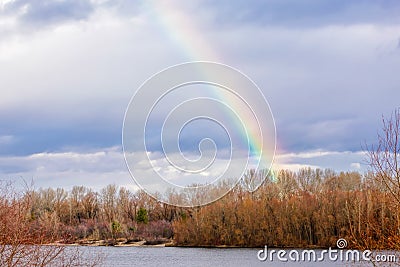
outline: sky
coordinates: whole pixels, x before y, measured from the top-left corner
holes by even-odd
[[[146,79],[169,66],[192,61],[211,61],[229,65],[243,72],[257,84],[267,100],[275,120],[277,148],[273,168],[297,169],[302,167],[329,168],[339,171],[366,171],[364,144],[374,144],[383,116],[389,116],[393,110],[399,107],[400,91],[400,3],[396,1],[341,1],[292,0],[242,1],[130,1],[86,0],[52,1],[0,0],[0,179],[10,179],[18,182],[33,180],[36,187],[60,187],[69,188],[76,184],[99,188],[112,183],[137,189],[130,176],[124,160],[121,137],[124,115],[131,98]],[[168,170],[161,151],[154,148],[152,159],[163,169]],[[183,149],[196,154],[197,149],[183,143]],[[190,128],[185,136],[194,136],[200,131]]]

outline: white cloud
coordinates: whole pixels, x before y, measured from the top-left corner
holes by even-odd
[[[320,150],[318,151],[312,151],[297,153],[289,153],[281,154],[276,156],[277,160],[293,159],[294,158],[308,159],[318,157],[324,156],[335,155],[346,153],[352,153],[350,152],[346,152],[328,151],[324,151]]]
[[[1,171],[0,176],[3,179],[17,179],[21,178],[27,180],[34,179],[36,186],[69,187],[80,184],[98,188],[111,183],[124,184],[133,183],[125,166],[122,154],[118,148],[109,148],[108,150],[84,153],[71,152],[59,153],[41,153],[25,156],[0,156],[0,167]]]
[[[288,164],[277,163],[273,166],[272,170],[276,171],[283,170],[289,170],[295,172],[301,169],[307,168],[318,169],[316,168],[321,168],[320,166],[307,164],[298,164],[294,163]]]
[[[361,172],[368,170],[368,167],[366,163],[366,153],[362,151],[358,151],[354,152],[350,151],[330,151],[320,150],[316,151],[312,151],[296,153],[287,153],[277,154],[275,164],[279,168],[287,168],[293,170],[297,170],[306,167],[328,169],[332,169],[336,171],[342,171],[357,170]]]
[[[113,147],[107,149],[89,152],[79,152],[41,153],[25,156],[0,156],[0,179],[24,180],[29,181],[33,179],[36,187],[59,187],[70,188],[74,185],[83,185],[97,189],[113,183],[136,190],[138,186],[131,177],[125,164],[123,153],[119,147]],[[272,167],[274,170],[287,169],[295,171],[301,168],[331,168],[338,171],[358,170],[363,172],[366,168],[361,164],[364,154],[359,152],[315,151],[299,153],[278,154]],[[155,152],[150,155],[153,165],[161,177],[177,185],[186,186],[195,183],[211,183],[225,170],[228,160],[216,160],[210,168],[198,174],[192,175],[187,173],[185,174],[176,169],[167,162],[162,153]],[[152,172],[146,168],[147,164],[140,164],[148,159],[141,159],[136,155],[135,173],[140,175],[139,179],[147,176]],[[246,158],[240,158],[230,161],[232,165],[240,166]],[[179,159],[178,155],[170,155],[170,160]],[[179,164],[182,162],[174,162]]]
[[[357,170],[361,169],[361,164],[358,162],[354,162],[350,164],[350,167]]]

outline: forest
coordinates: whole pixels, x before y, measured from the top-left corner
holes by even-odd
[[[13,191],[11,184],[3,184],[0,201],[1,243],[9,243],[9,239],[18,234],[13,232],[23,231],[26,242],[53,243],[83,243],[98,240],[107,240],[106,245],[115,245],[118,240],[124,239],[134,241],[145,240],[151,245],[171,239],[176,246],[220,246],[261,247],[265,245],[277,247],[326,247],[333,246],[338,238],[345,238],[351,247],[357,248],[386,249],[399,249],[400,216],[398,204],[383,184],[378,183],[374,173],[343,172],[337,173],[331,170],[305,168],[296,172],[282,170],[274,174],[267,173],[268,177],[257,191],[250,193],[247,189],[253,177],[260,174],[250,170],[235,188],[220,200],[203,207],[181,208],[161,203],[155,200],[142,191],[132,192],[123,187],[109,185],[98,192],[82,186],[75,186],[69,191],[59,188],[28,190],[18,194]]]

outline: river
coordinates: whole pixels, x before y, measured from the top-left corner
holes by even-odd
[[[85,254],[89,259],[92,255],[99,254],[106,256],[102,266],[108,267],[115,266],[177,266],[197,266],[201,267],[208,266],[225,266],[229,267],[256,266],[372,266],[372,263],[362,262],[355,263],[350,261],[333,261],[326,257],[321,261],[293,261],[289,260],[285,262],[280,261],[275,257],[273,261],[260,261],[257,256],[259,249],[241,248],[193,248],[171,247],[82,247]],[[321,250],[316,250],[317,256],[321,254]],[[290,250],[286,250],[288,254]],[[385,264],[379,266],[387,266]]]

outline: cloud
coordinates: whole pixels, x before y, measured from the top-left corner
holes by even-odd
[[[366,172],[369,168],[366,162],[367,156],[365,152],[361,151],[351,152],[353,151],[339,151],[317,150],[312,151],[306,151],[298,153],[281,153],[276,156],[275,164],[275,168],[281,169],[282,168],[294,170],[298,170],[300,168],[308,167],[326,169],[332,169],[336,171],[349,171],[354,170],[362,172]]]
[[[360,2],[356,2],[343,0],[337,1],[319,1],[315,0],[309,1],[297,1],[289,0],[279,1],[271,0],[267,1],[263,0],[256,0],[250,5],[245,1],[218,1],[218,4],[213,1],[208,1],[208,8],[215,12],[215,19],[217,23],[233,26],[239,24],[250,24],[271,25],[279,27],[295,27],[295,28],[323,26],[335,24],[345,25],[352,24],[360,24],[373,22],[377,22],[381,24],[391,23],[400,21],[397,15],[400,9],[399,2],[390,0],[386,1],[378,1],[368,0]]]
[[[141,27],[149,27],[139,21],[131,21],[124,18],[113,17],[112,13],[98,14],[84,25],[72,23],[61,26],[55,30],[51,29],[44,30],[37,36],[25,36],[15,40],[11,38],[0,43],[0,71],[2,78],[2,89],[0,101],[0,133],[10,131],[21,140],[20,146],[0,153],[36,153],[42,151],[60,151],[66,146],[80,146],[103,147],[121,144],[122,122],[125,110],[132,95],[142,82],[161,68],[170,65],[173,54],[164,53],[169,47],[161,42],[150,32],[137,30]],[[22,78],[15,80],[15,74]],[[142,44],[136,40],[145,40]]]
[[[14,0],[12,1],[4,1],[1,8],[1,14],[11,16],[16,16],[18,22],[30,27],[37,26],[47,26],[50,24],[60,23],[68,21],[87,19],[94,9],[91,2],[86,0],[61,0],[57,1],[45,0],[36,0],[32,1],[26,0]]]
[[[36,176],[52,184],[63,183],[69,179],[76,182],[95,181],[99,176],[104,183],[108,177],[127,177],[122,162],[122,156],[115,152],[99,153],[121,143],[122,119],[130,98],[143,81],[165,67],[193,59],[211,59],[206,50],[199,49],[187,33],[193,34],[206,43],[219,60],[241,70],[257,83],[269,101],[276,120],[279,148],[289,156],[281,163],[291,167],[314,166],[346,170],[364,166],[358,153],[364,142],[373,143],[380,125],[380,114],[386,115],[398,106],[400,77],[397,72],[400,67],[399,39],[400,23],[397,15],[399,8],[397,1],[363,1],[362,4],[348,1],[325,2],[307,1],[308,5],[297,1],[258,1],[251,5],[244,1],[194,2],[187,3],[173,2],[165,3],[175,7],[173,14],[167,9],[154,13],[155,3],[142,4],[135,1],[1,1],[0,26],[0,74],[1,78],[0,109],[0,151],[2,171],[7,175]],[[168,24],[175,13],[199,26],[192,32],[189,24]],[[188,137],[202,133],[205,129],[194,129],[186,133]],[[158,139],[157,131],[151,131],[149,138]],[[181,140],[187,150],[192,148],[186,140]],[[309,154],[309,151],[321,151],[319,155]],[[62,177],[62,182],[53,177]]]
[[[354,162],[350,164],[350,167],[357,170],[360,169],[361,169],[361,164],[358,162]]]
[[[379,23],[384,24],[398,23],[400,19],[396,16],[400,10],[400,6],[397,1],[387,0],[378,2],[370,0],[362,1],[362,3],[342,0],[333,2],[317,1],[295,1],[291,0],[277,1],[273,0],[265,1],[253,1],[251,6],[245,1],[192,1],[188,2],[176,1],[169,1],[162,6],[174,7],[174,12],[189,14],[203,25],[224,27],[228,26],[232,27],[241,26],[245,24],[271,26],[284,28],[289,27],[306,27],[313,28],[317,26]],[[15,17],[18,23],[31,26],[40,27],[75,21],[86,20],[93,14],[100,10],[112,11],[116,16],[125,17],[131,17],[145,13],[154,15],[153,11],[161,4],[156,1],[148,1],[144,2],[136,1],[84,0],[73,0],[67,1],[63,0],[55,1],[46,0],[40,1],[12,0],[2,2],[0,6],[2,16]],[[161,10],[166,13],[169,10]]]
[[[128,185],[132,188],[138,188],[134,181],[131,177],[125,164],[124,156],[120,147],[113,147],[102,150],[81,152],[40,153],[24,156],[0,156],[0,179],[23,179],[28,181],[33,177],[34,183],[37,187],[53,186],[51,187],[64,187],[68,188],[74,185],[83,185],[96,188],[101,188],[109,184]],[[147,158],[140,158],[139,152],[128,158],[133,162],[135,173],[141,177],[135,177],[141,179],[148,176],[153,167],[163,177],[172,182],[183,186],[194,183],[199,183],[212,182],[219,174],[225,170],[228,160],[216,160],[212,167],[205,172],[197,175],[184,174],[169,163],[165,158],[164,154],[157,152],[154,153],[148,152],[152,165],[150,169],[146,163],[149,159]],[[184,167],[184,162],[178,160],[182,159],[176,154],[171,154],[168,160]],[[244,159],[238,159],[242,163]]]
[[[50,153],[40,153],[24,156],[1,156],[0,161],[1,179],[23,179],[27,181],[34,180],[35,186],[40,187],[64,187],[68,188],[74,185],[83,185],[91,187],[100,188],[108,184],[115,183],[121,185],[134,185],[133,181],[130,177],[127,169],[125,165],[121,149],[117,147],[113,147],[105,150],[78,153],[76,152]]]
[[[137,189],[138,186],[131,177],[125,164],[124,157],[120,147],[111,147],[106,149],[81,152],[40,153],[24,156],[0,156],[0,179],[12,179],[29,181],[33,179],[36,187],[62,187],[69,188],[75,185],[83,185],[99,189],[111,183]],[[141,159],[139,153],[134,153],[127,158],[132,161],[134,173],[140,176],[138,180],[143,181],[153,168],[166,180],[181,186],[185,186],[195,183],[210,183],[226,171],[227,164],[234,166],[241,166],[246,159],[244,154],[231,160],[219,158],[212,162],[211,167],[198,174],[183,173],[170,164],[172,162],[183,168],[187,168],[186,164],[178,154],[169,154],[169,163],[163,153],[157,152],[148,152],[148,158]],[[274,170],[285,169],[296,170],[307,167],[318,168],[329,168],[338,171],[356,170],[361,171],[367,170],[367,166],[363,163],[366,155],[362,152],[315,151],[311,152],[278,154],[272,167]],[[248,168],[254,168],[256,162],[250,161]],[[151,165],[144,163],[151,159]]]
[[[400,59],[400,53],[396,52],[396,48],[399,25],[358,24],[348,25],[319,26],[304,29],[298,28],[258,27],[240,26],[231,31],[227,30],[222,33],[224,41],[235,44],[224,51],[226,58],[235,58],[237,54],[242,55],[239,65],[241,69],[252,76],[263,91],[269,101],[277,123],[278,139],[289,150],[299,151],[324,147],[328,150],[359,150],[364,141],[373,142],[376,131],[380,126],[379,116],[388,113],[399,105],[391,96],[399,94],[393,89],[398,87],[400,80],[392,71],[398,67],[393,58]],[[246,37],[239,44],[235,39],[234,34]],[[243,53],[237,53],[242,48]]]
[[[157,71],[177,60],[176,48],[162,43],[163,37],[146,21],[132,21],[114,16],[110,13],[91,18],[85,25],[72,24],[57,31],[45,31],[42,38],[29,38],[18,46],[11,39],[3,49],[5,57],[14,54],[11,58],[3,58],[0,70],[2,74],[2,92],[0,110],[3,132],[10,131],[21,140],[21,146],[14,147],[15,154],[27,148],[26,154],[44,151],[60,151],[66,146],[82,146],[105,147],[119,144],[124,112],[130,98],[140,83]],[[216,50],[222,51],[228,63],[242,70],[257,82],[269,101],[276,119],[279,140],[287,150],[297,150],[325,148],[331,150],[359,150],[364,140],[372,141],[379,126],[379,117],[398,105],[396,101],[397,87],[400,81],[394,70],[398,67],[399,54],[390,54],[391,49],[396,47],[398,26],[382,26],[358,25],[346,27],[326,27],[301,30],[297,29],[262,28],[243,25],[233,31],[214,29],[206,35],[215,41]],[[13,79],[16,73],[24,79]],[[259,37],[256,43],[252,41],[255,36]],[[247,38],[237,39],[238,34]]]

